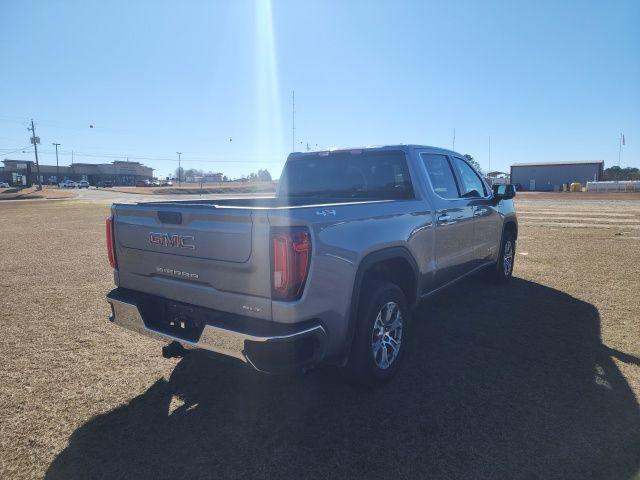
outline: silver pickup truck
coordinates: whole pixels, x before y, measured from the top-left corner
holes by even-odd
[[[364,382],[388,381],[398,369],[410,332],[411,308],[422,299],[482,268],[495,282],[507,282],[512,274],[518,228],[513,202],[515,191],[512,185],[489,186],[460,153],[428,146],[398,145],[391,146],[290,154],[285,165],[275,197],[216,200],[192,200],[113,205],[106,226],[108,254],[117,287],[106,296],[112,308],[111,321],[127,329],[168,342],[163,349],[164,356],[180,356],[194,348],[235,357],[261,371],[276,372],[307,369],[322,362],[350,367]]]

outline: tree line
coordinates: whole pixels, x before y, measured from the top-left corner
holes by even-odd
[[[612,166],[604,170],[602,179],[606,181],[621,181],[636,180],[640,180],[640,169],[633,167],[628,167],[622,168],[618,166]]]
[[[239,178],[232,179],[223,174],[222,178],[222,182],[232,181],[267,182],[272,181],[272,177],[270,173],[267,169],[260,169],[256,172],[252,172],[246,175],[243,175]],[[183,180],[189,177],[197,178],[200,177],[216,175],[216,173],[209,172],[205,173],[203,170],[191,168],[187,169],[181,168],[180,169],[176,168],[174,175],[175,178],[180,178]]]

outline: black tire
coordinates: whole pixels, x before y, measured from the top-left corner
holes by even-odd
[[[367,385],[374,385],[389,381],[397,372],[406,348],[408,328],[410,321],[410,312],[403,292],[397,285],[387,282],[376,281],[363,286],[364,296],[359,306],[356,329],[349,361],[349,367],[356,380]],[[396,325],[395,329],[383,334],[385,327]],[[387,325],[384,318],[391,310],[391,320]],[[380,365],[385,363],[382,357],[386,357],[388,364],[386,368]],[[399,317],[394,315],[395,310],[391,304],[396,305]],[[378,345],[377,353],[374,357],[375,347],[374,342]],[[400,324],[399,331],[396,324],[399,318]],[[379,339],[380,343],[375,341]]]
[[[506,284],[511,280],[515,261],[516,245],[515,235],[510,231],[505,231],[503,235],[499,256],[495,266],[490,270],[490,274],[493,281],[498,284]],[[511,258],[509,262],[507,257]]]

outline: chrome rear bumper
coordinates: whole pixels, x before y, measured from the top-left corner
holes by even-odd
[[[200,349],[217,353],[236,358],[263,372],[274,372],[299,369],[318,363],[323,359],[327,336],[322,324],[309,324],[297,329],[288,325],[272,328],[268,334],[263,327],[260,332],[253,332],[245,328],[236,330],[207,322],[197,340],[188,340],[157,330],[149,320],[144,318],[134,292],[124,293],[118,288],[107,294],[107,300],[111,305],[112,313],[109,319],[114,323],[124,328],[164,342],[176,341],[188,349]],[[278,355],[273,352],[286,351],[296,347],[306,340],[313,340],[314,348],[294,361],[284,364],[276,358],[275,367],[272,361]],[[158,298],[159,302],[166,300]]]

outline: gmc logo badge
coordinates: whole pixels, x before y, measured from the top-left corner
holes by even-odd
[[[161,233],[151,232],[149,235],[149,243],[165,247],[178,248],[195,249],[194,243],[190,243],[194,241],[194,236],[188,235],[181,235],[175,234],[171,235],[167,233]]]

